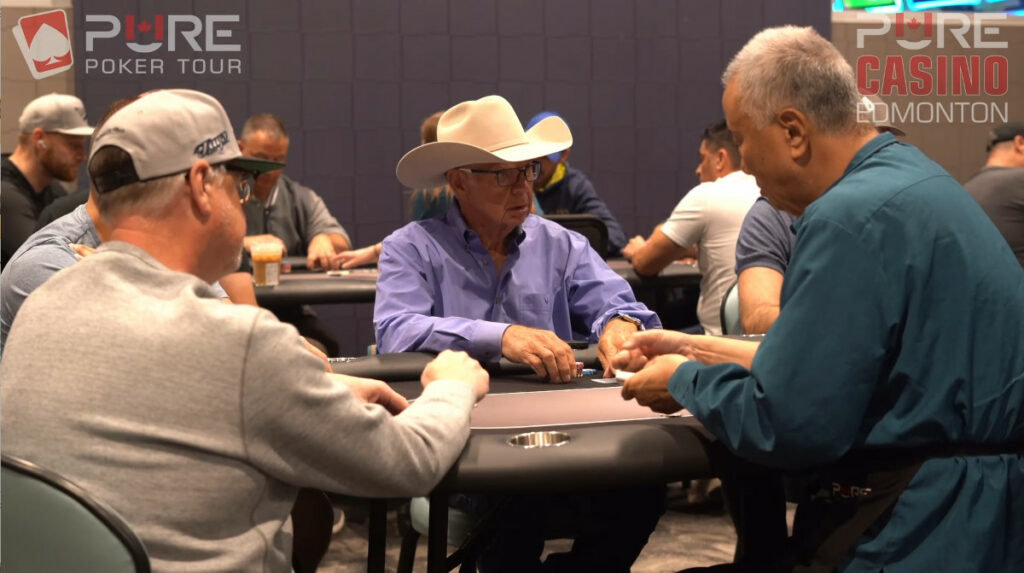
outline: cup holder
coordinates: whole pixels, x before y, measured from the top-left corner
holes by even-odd
[[[571,436],[565,432],[553,431],[534,431],[513,436],[507,440],[507,445],[528,449],[561,446],[571,441]]]

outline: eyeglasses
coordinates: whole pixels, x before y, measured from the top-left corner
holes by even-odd
[[[258,176],[258,173],[237,168],[225,166],[225,171],[231,172],[236,177],[236,189],[241,204],[245,204],[251,199],[256,177]],[[188,170],[184,173],[186,182],[188,182],[190,174]]]
[[[519,181],[520,175],[524,177],[527,182],[532,182],[536,180],[540,173],[541,167],[540,163],[535,161],[521,167],[496,170],[492,170],[465,168],[460,168],[459,170],[470,173],[491,173],[496,175],[497,182],[498,186],[509,187],[516,185]]]
[[[254,187],[257,174],[254,172],[229,167],[225,169],[234,174],[237,180],[236,189],[241,203],[245,204],[252,198],[252,191]]]

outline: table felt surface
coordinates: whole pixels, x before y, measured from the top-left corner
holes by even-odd
[[[620,397],[620,382],[595,381],[592,377],[581,377],[565,384],[553,384],[542,381],[523,365],[504,362],[486,365],[492,375],[489,395],[471,413],[471,437],[464,451],[439,488],[444,491],[481,492],[541,492],[598,490],[604,488],[662,483],[713,475],[705,449],[708,439],[698,421],[688,415],[665,417]],[[432,356],[427,353],[402,353],[366,357],[333,365],[336,372],[384,379],[401,394],[413,399],[423,391],[418,377]],[[562,446],[527,449],[509,445],[508,440],[521,432],[555,430],[566,433],[570,440]],[[596,363],[596,346],[575,351],[578,361]]]

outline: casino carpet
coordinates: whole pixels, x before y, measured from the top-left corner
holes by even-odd
[[[703,566],[731,561],[735,540],[735,534],[730,519],[722,513],[702,513],[674,510],[672,500],[686,493],[680,491],[677,484],[669,489],[670,508],[662,518],[644,550],[632,569],[633,573],[659,573],[674,572],[688,567]],[[333,537],[330,548],[319,569],[320,573],[355,573],[365,571],[365,558],[367,551],[367,525],[357,509],[349,508],[347,512],[347,520],[344,529]],[[396,571],[400,540],[393,511],[389,513],[386,571]],[[415,572],[426,571],[426,539],[421,537],[416,555]],[[571,542],[564,540],[548,541],[547,549],[557,551],[568,551]],[[792,507],[788,513],[792,522]]]

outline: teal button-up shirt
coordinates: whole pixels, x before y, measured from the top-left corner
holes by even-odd
[[[750,371],[732,364],[705,366],[695,362],[682,364],[669,383],[671,394],[737,455],[775,468],[800,469],[834,461],[852,449],[960,443],[999,443],[1024,441],[1024,273],[999,233],[971,197],[948,173],[914,148],[883,133],[858,151],[842,177],[795,222],[796,241],[781,293],[782,312],[757,352]],[[901,572],[1024,571],[1024,468],[1018,455],[934,459],[925,463],[891,510],[860,539],[842,570]]]

